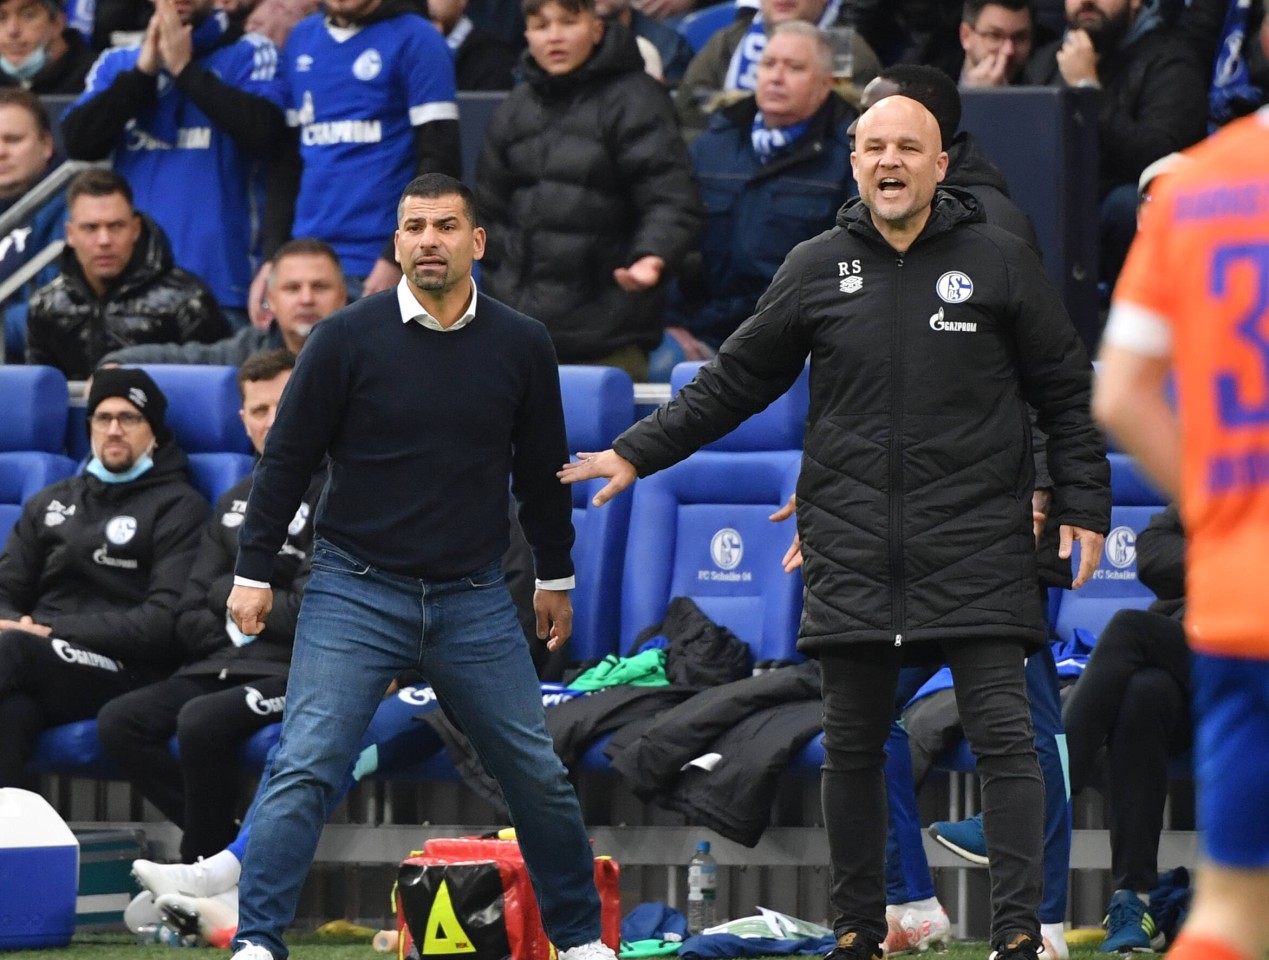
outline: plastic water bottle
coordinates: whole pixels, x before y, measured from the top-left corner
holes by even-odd
[[[141,926],[136,932],[137,940],[140,945],[160,944],[175,947],[187,947],[193,945],[194,937],[185,937],[163,924],[159,923],[151,923]]]
[[[689,934],[694,935],[716,925],[717,862],[710,853],[710,842],[698,841],[696,851],[688,865],[688,884],[687,921]]]

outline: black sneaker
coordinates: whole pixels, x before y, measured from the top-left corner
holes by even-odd
[[[840,936],[835,947],[825,956],[824,960],[883,960],[883,954],[880,944],[874,943],[869,944],[867,936],[854,931],[850,931]]]
[[[1043,960],[1049,956],[1044,950],[1042,940],[1025,933],[1019,932],[1007,936],[995,944],[995,948],[989,956],[989,960]]]

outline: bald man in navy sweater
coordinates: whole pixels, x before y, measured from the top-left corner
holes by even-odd
[[[402,670],[418,669],[459,722],[503,790],[549,935],[564,960],[616,960],[600,939],[600,909],[589,846],[575,793],[547,735],[538,681],[498,560],[508,547],[507,477],[535,560],[537,633],[554,650],[570,636],[572,619],[571,500],[554,475],[567,452],[556,357],[544,326],[477,292],[470,270],[486,246],[469,189],[449,176],[431,173],[408,184],[397,209],[396,253],[404,275],[396,289],[369,296],[327,318],[315,328],[288,384],[256,474],[241,533],[230,615],[245,634],[259,633],[271,605],[270,569],[312,472],[327,454],[331,471],[317,511],[311,576],[299,614],[280,752],[257,811],[243,866],[235,960],[285,960],[282,932],[290,921],[325,818],[326,803],[344,778],[385,687]]]

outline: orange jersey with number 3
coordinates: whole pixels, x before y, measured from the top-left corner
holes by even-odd
[[[1269,111],[1237,121],[1187,152],[1194,162],[1177,167],[1144,213],[1142,226],[1115,289],[1114,302],[1154,315],[1171,328],[1171,355],[1178,393],[1183,456],[1180,505],[1187,536],[1187,623],[1192,647],[1207,653],[1269,660]]]

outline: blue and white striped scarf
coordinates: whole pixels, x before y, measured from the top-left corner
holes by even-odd
[[[723,87],[727,91],[756,89],[756,70],[768,39],[760,10],[754,17],[748,30],[741,39],[731,59]],[[822,31],[836,24],[842,0],[829,0],[816,25]]]
[[[759,111],[755,117],[751,133],[752,146],[760,163],[765,164],[778,155],[789,150],[806,131],[809,125],[809,118],[789,126],[768,128],[764,124],[763,112]]]

